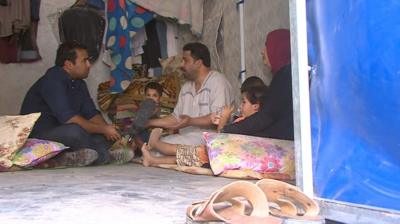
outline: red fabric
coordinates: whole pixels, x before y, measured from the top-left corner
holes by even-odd
[[[17,43],[16,39],[13,38],[13,36],[7,36],[9,37],[4,37],[0,38],[0,63],[16,63],[17,61],[17,54],[18,50],[17,47]]]
[[[268,33],[265,44],[267,51],[269,62],[270,60],[272,74],[274,75],[280,71],[280,69],[286,65],[291,63],[290,40],[290,31],[287,29],[277,29]]]

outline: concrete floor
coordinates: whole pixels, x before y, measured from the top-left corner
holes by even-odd
[[[138,164],[133,163],[119,166],[113,165],[94,167],[22,171],[16,172],[0,173],[0,223],[9,224],[34,224],[38,223],[42,224],[53,223],[58,224],[69,223],[88,224],[149,223],[185,223],[186,218],[185,213],[187,207],[191,202],[206,198],[215,190],[236,180],[216,177],[186,174],[181,172],[156,168],[146,168]]]

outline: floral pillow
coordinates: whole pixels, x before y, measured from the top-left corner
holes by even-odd
[[[34,166],[44,161],[53,157],[68,147],[60,143],[46,140],[37,139],[31,138],[33,139],[28,139],[23,147],[15,156],[13,160],[13,164],[21,167],[25,167],[25,168]]]
[[[289,141],[234,134],[220,133],[211,133],[205,132],[203,135],[207,145],[208,154],[211,168],[214,174],[217,175],[229,170],[249,170],[264,174],[280,174],[278,175],[282,179],[294,179],[295,175],[294,162],[294,146],[293,141]]]
[[[33,113],[28,115],[6,116],[0,116],[0,167],[7,168],[11,167],[13,165],[12,160],[17,151],[23,146],[27,139],[36,121],[39,117],[41,113]]]

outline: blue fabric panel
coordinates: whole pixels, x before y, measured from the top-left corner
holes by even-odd
[[[135,75],[132,70],[132,64],[131,39],[135,33],[144,27],[146,23],[153,19],[154,13],[151,12],[133,3],[129,0],[108,0],[107,5],[108,9],[107,13],[108,23],[106,39],[106,45],[108,50],[110,50],[110,54],[112,61],[111,69],[112,83],[110,90],[113,93],[120,93],[127,87],[131,80]]]
[[[400,210],[400,55],[400,2],[396,0],[375,1],[371,0],[337,0],[331,1],[307,0],[307,8],[309,55],[309,61],[312,67],[311,96],[312,143],[313,147],[315,188],[318,196],[330,199],[391,209]]]

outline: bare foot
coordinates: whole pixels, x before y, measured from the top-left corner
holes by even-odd
[[[149,147],[147,143],[144,143],[141,148],[142,154],[143,166],[147,167],[151,166],[152,156],[150,153],[149,148],[147,147]]]
[[[154,148],[157,149],[157,146],[156,146],[159,141],[162,134],[162,131],[164,131],[160,128],[156,128],[154,129],[153,129],[150,135],[149,140],[149,146],[154,149]]]

